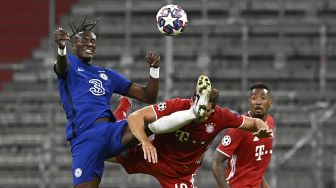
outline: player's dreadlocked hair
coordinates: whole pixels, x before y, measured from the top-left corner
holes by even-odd
[[[68,24],[70,27],[73,33],[70,37],[70,39],[73,39],[71,38],[81,32],[86,31],[90,31],[96,26],[99,21],[99,18],[97,18],[97,20],[95,22],[91,23],[87,23],[87,16],[88,18],[87,14],[82,24],[78,27],[77,28],[73,22],[68,22]]]

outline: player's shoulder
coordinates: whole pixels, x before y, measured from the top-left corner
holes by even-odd
[[[274,127],[274,120],[272,116],[270,115],[268,115],[266,120],[269,125],[270,126]]]
[[[237,128],[230,128],[226,129],[226,130],[222,139],[229,139],[236,142],[242,140],[242,139],[250,136],[250,132],[241,130]]]
[[[274,122],[274,119],[272,115],[268,114],[267,116],[267,120]]]
[[[227,107],[221,107],[217,105],[216,106],[215,112],[220,113],[228,114],[241,115],[236,111]]]
[[[67,57],[70,63],[77,64],[78,64],[79,60],[77,56],[71,53],[69,53],[68,52]]]
[[[156,109],[161,112],[171,112],[183,110],[190,108],[191,104],[190,103],[191,101],[187,99],[175,98],[171,98],[173,99],[167,99],[169,100],[162,101],[153,105],[154,109]]]

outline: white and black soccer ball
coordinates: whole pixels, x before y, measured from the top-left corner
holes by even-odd
[[[177,36],[181,34],[184,30],[188,21],[187,19],[187,15],[186,13],[180,6],[176,5],[169,4],[161,8],[158,12],[156,16],[157,26],[160,32],[166,35],[171,36]]]

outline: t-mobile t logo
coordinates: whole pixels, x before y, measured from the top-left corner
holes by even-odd
[[[264,151],[265,147],[264,145],[258,145],[260,146],[256,146],[256,151],[255,156],[258,158],[255,160],[260,161],[261,160],[261,156],[264,155]]]
[[[178,129],[175,133],[175,134],[179,141],[183,142],[188,140],[189,138],[190,133],[179,130]]]

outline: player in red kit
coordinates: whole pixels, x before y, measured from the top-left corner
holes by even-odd
[[[226,108],[222,108],[216,105],[219,95],[218,90],[207,87],[208,92],[208,96],[197,96],[192,99],[185,99],[177,98],[165,101],[158,104],[146,107],[135,112],[130,115],[127,120],[130,128],[135,137],[139,140],[141,144],[128,150],[114,159],[123,166],[129,174],[140,173],[144,173],[154,176],[160,183],[162,187],[168,188],[181,188],[194,187],[194,178],[196,171],[201,165],[206,151],[218,133],[227,128],[237,128],[253,132],[260,137],[269,137],[271,133],[265,123],[259,119],[242,116]],[[208,98],[208,103],[203,115],[199,113],[200,109],[194,109],[194,104],[203,98]],[[150,141],[144,131],[145,127],[145,122],[152,122],[156,121],[148,126],[152,132],[156,134],[154,140]],[[201,76],[197,83],[201,83],[205,78]],[[180,124],[179,128],[176,128],[175,124]]]
[[[223,138],[221,144],[218,146],[213,158],[212,165],[212,170],[216,179],[219,188],[269,188],[267,181],[262,177],[271,159],[272,151],[272,146],[273,138],[259,138],[248,132],[235,129],[228,129]],[[268,113],[272,101],[269,88],[265,84],[259,83],[253,84],[250,89],[249,106],[250,111],[244,115],[251,117],[258,118],[266,122],[270,129],[274,129],[274,122],[272,117]],[[228,159],[226,173],[223,164]]]

